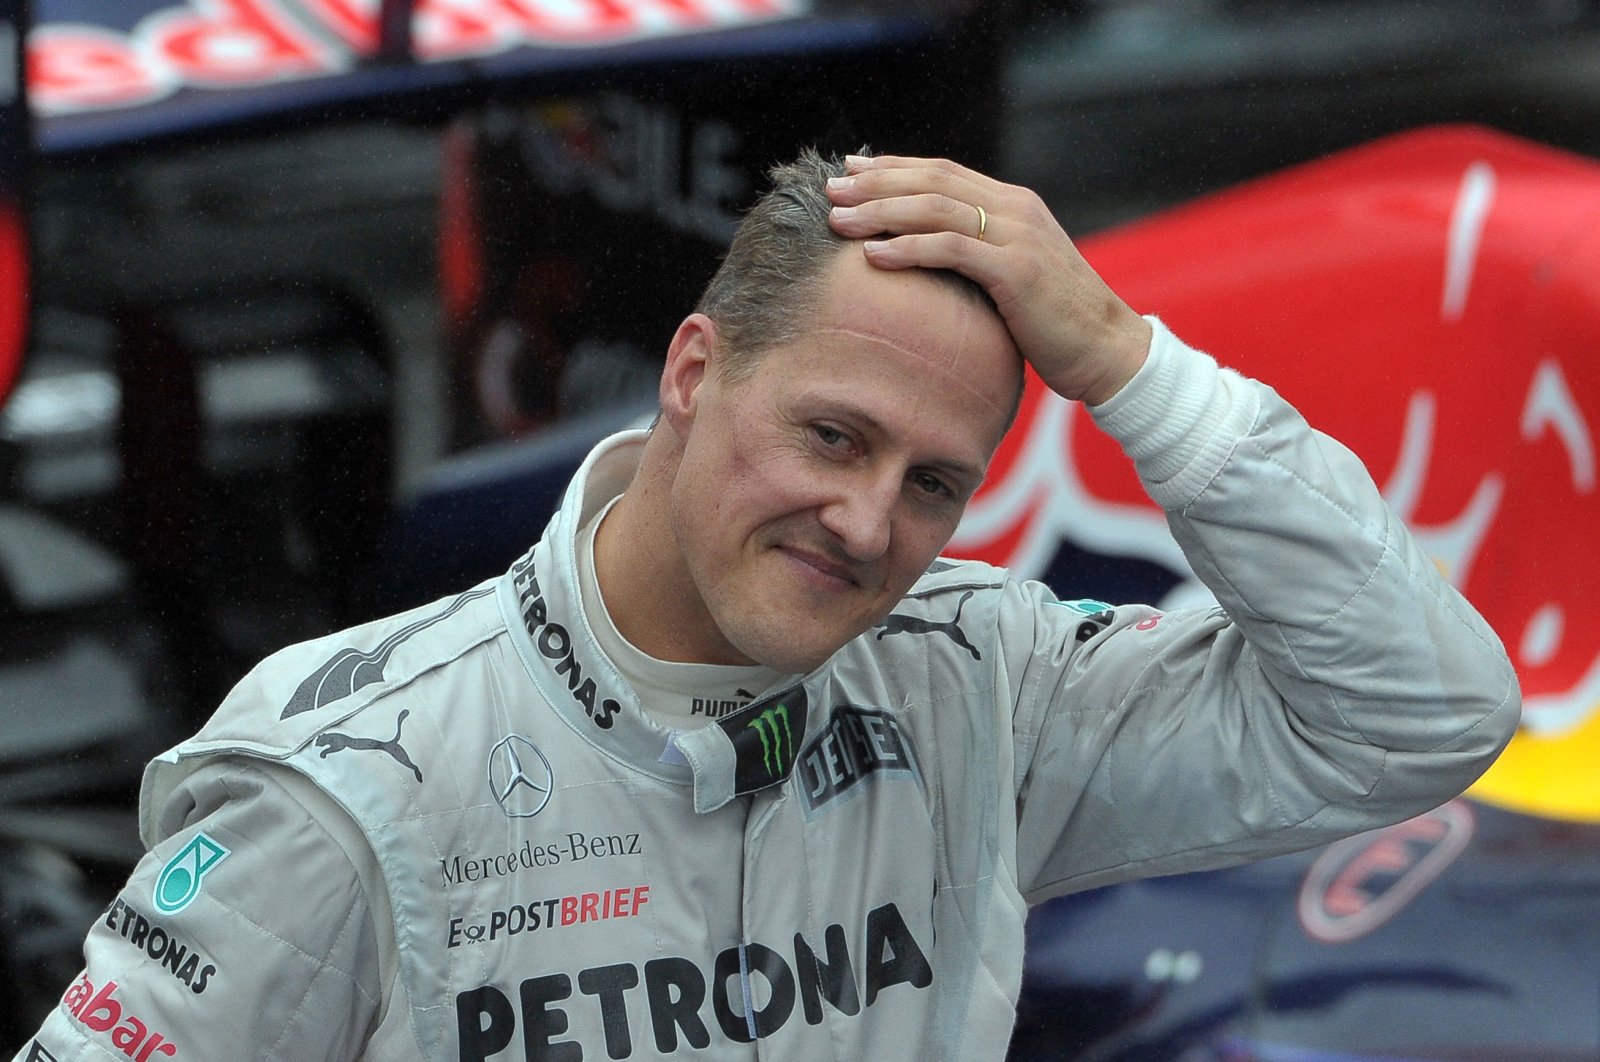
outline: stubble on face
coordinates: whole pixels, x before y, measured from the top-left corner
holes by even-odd
[[[682,614],[708,620],[712,629],[700,631],[696,658],[718,663],[758,662],[790,672],[809,671],[887,614],[945,546],[1003,431],[1020,377],[1020,361],[1000,319],[985,307],[924,275],[889,275],[842,254],[818,315],[818,327],[799,340],[769,350],[733,382],[708,369],[672,490],[671,531],[699,602],[683,602]],[[847,440],[836,453],[833,435]]]

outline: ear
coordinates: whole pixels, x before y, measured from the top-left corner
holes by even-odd
[[[670,342],[659,386],[659,397],[663,419],[681,435],[686,433],[695,416],[701,388],[711,375],[711,368],[716,356],[716,324],[704,314],[695,313],[684,319]]]

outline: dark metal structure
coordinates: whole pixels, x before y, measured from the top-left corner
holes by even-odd
[[[1074,233],[1100,230],[1244,180],[1419,125],[1467,120],[1600,157],[1600,6],[1590,0],[1184,0],[1017,0],[1007,4],[751,0],[619,0],[589,4],[461,0],[38,0],[1,6],[0,129],[0,397],[0,592],[0,980],[13,989],[0,1015],[0,1051],[26,1034],[74,975],[82,933],[139,853],[130,810],[141,764],[199,720],[246,667],[276,646],[435,595],[501,568],[535,535],[570,471],[595,437],[647,411],[653,358],[706,277],[764,168],[806,143],[954,155],[1038,189]],[[1057,902],[1037,912],[1016,1057],[1256,1062],[1510,1058],[1554,1062],[1600,1055],[1594,822],[1479,802],[1389,837],[1210,876],[1144,883]],[[1039,570],[1071,579],[1072,596],[1160,597],[1182,579],[1160,554],[1109,556],[1063,539]],[[1309,934],[1306,910],[1357,911],[1404,894],[1391,917],[1342,943]],[[1201,240],[1183,267],[1204,278],[1220,258]],[[1599,415],[1587,386],[1573,389],[1591,425]],[[1264,272],[1292,259],[1278,243]]]

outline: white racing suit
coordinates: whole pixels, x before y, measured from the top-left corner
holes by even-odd
[[[786,680],[703,729],[671,734],[653,722],[598,648],[580,605],[573,540],[588,515],[623,489],[637,464],[640,436],[617,436],[592,452],[540,542],[504,575],[445,601],[281,651],[254,669],[199,734],[150,765],[140,809],[149,854],[87,939],[87,968],[19,1059],[630,1059],[1000,1059],[1013,1026],[1028,904],[1069,890],[1285,853],[1410,817],[1467,787],[1514,730],[1520,702],[1514,675],[1494,635],[1419,551],[1348,450],[1312,431],[1271,389],[1220,370],[1159,327],[1149,364],[1096,418],[1122,442],[1219,607],[1162,614],[1148,607],[1058,602],[1046,588],[979,563],[939,562],[885,620],[810,674]]]

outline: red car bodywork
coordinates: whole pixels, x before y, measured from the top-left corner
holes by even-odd
[[[1518,667],[1525,693],[1524,734],[1505,761],[1516,780],[1487,780],[1484,793],[1523,808],[1600,821],[1600,774],[1592,767],[1600,739],[1600,556],[1593,529],[1600,524],[1594,429],[1600,422],[1600,163],[1479,128],[1440,127],[1399,135],[1272,176],[1082,242],[1085,256],[1133,306],[1154,309],[1183,338],[1277,388],[1318,426],[1355,450],[1437,563],[1496,628]],[[1008,438],[956,541],[958,551],[1028,572],[1040,571],[1063,538],[1088,551],[1151,560],[1188,575],[1179,553],[1122,456],[1086,415],[1049,394],[1033,380],[1017,427]]]

